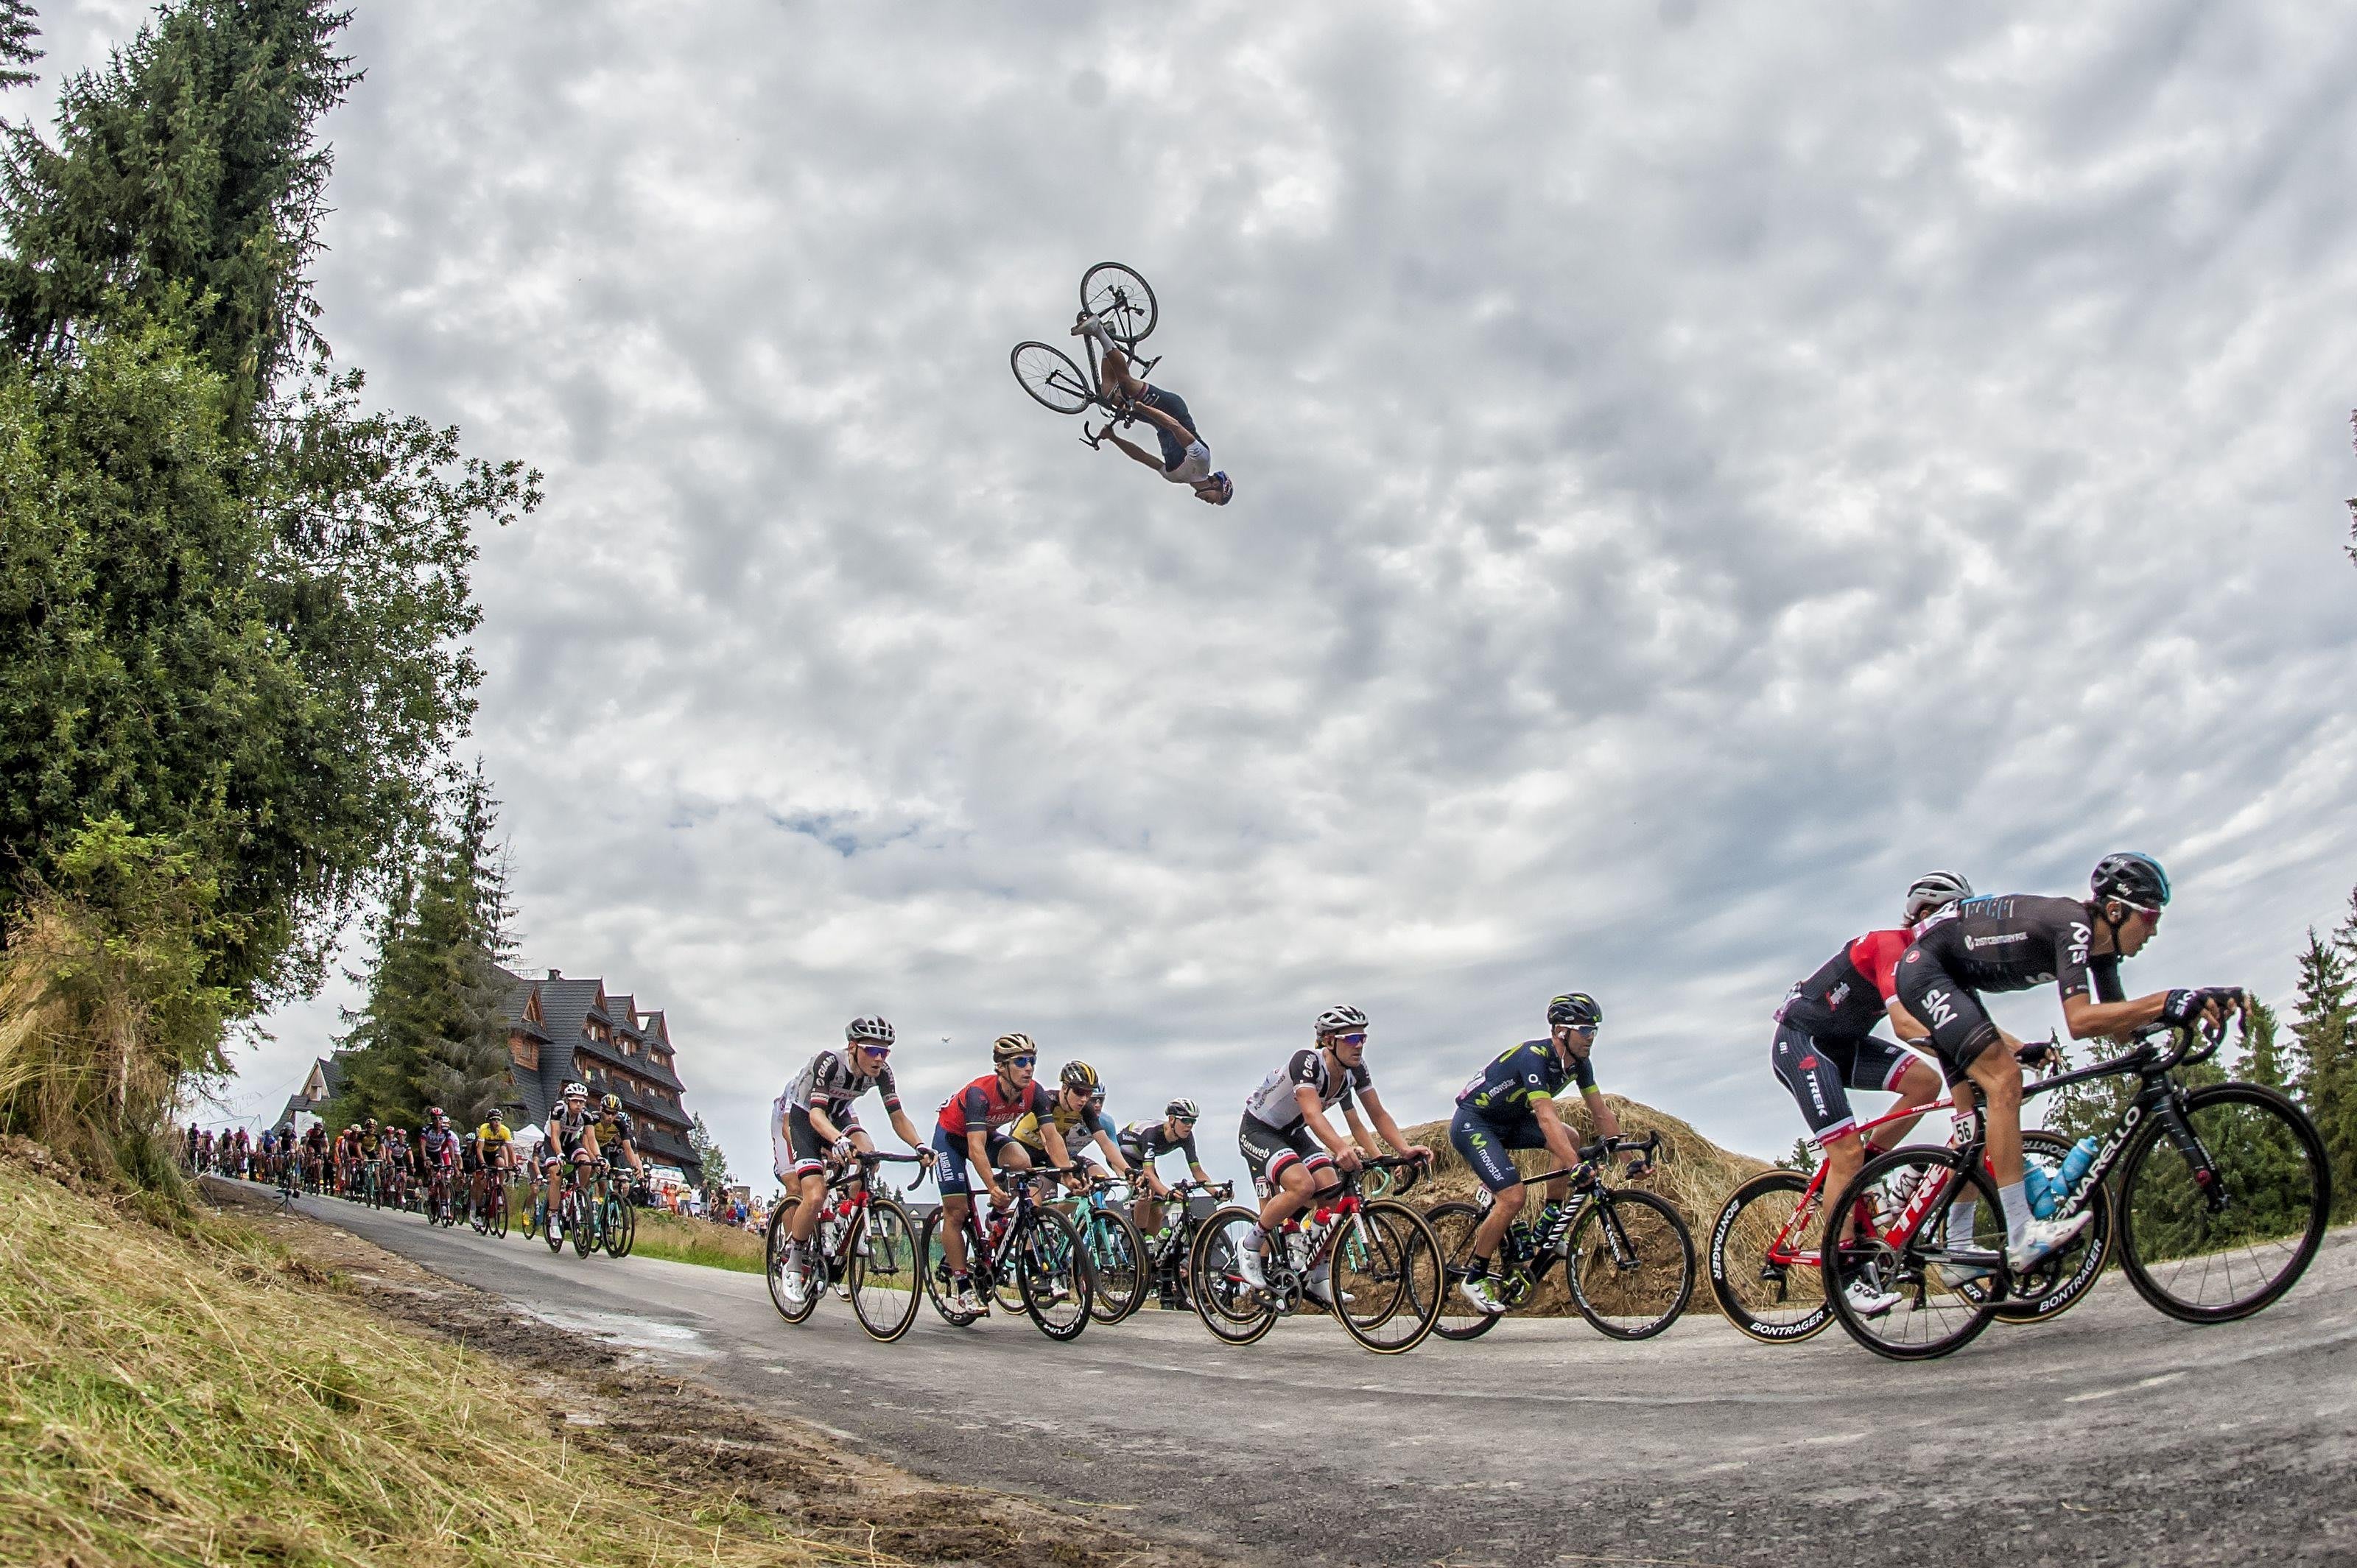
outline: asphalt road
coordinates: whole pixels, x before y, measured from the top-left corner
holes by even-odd
[[[1114,1508],[1122,1526],[1245,1561],[1350,1563],[2357,1563],[2357,1229],[2336,1231],[2292,1295],[2250,1322],[2200,1329],[2160,1317],[2115,1277],[2059,1322],[1989,1332],[1945,1361],[1905,1368],[1867,1355],[1834,1329],[1801,1347],[1761,1347],[1699,1313],[1642,1345],[1610,1343],[1577,1321],[1511,1319],[1471,1346],[1432,1340],[1405,1357],[1373,1357],[1322,1319],[1287,1323],[1253,1348],[1221,1347],[1192,1316],[1150,1312],[1057,1347],[1019,1318],[955,1331],[926,1311],[899,1344],[875,1345],[834,1298],[798,1329],[775,1316],[760,1277],[648,1260],[580,1259],[328,1200],[305,1200],[305,1210],[563,1326],[608,1336],[769,1412],[799,1418],[922,1475]]]

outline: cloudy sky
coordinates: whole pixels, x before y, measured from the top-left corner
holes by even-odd
[[[529,965],[592,975],[670,1010],[687,1084],[742,1173],[763,1166],[761,1113],[782,1079],[856,1012],[891,1016],[920,1117],[1012,1027],[1104,1069],[1124,1118],[1196,1094],[1222,1171],[1241,1097],[1340,999],[1373,1015],[1376,1078],[1403,1120],[1438,1115],[1456,1084],[1574,985],[1603,1000],[1602,1080],[1764,1154],[1801,1130],[1765,1059],[1778,996],[1934,865],[1993,889],[2072,890],[2115,847],[2159,854],[2180,897],[2130,988],[2244,980],[2282,999],[2304,927],[2335,918],[2356,880],[2357,571],[2344,554],[2357,373],[2357,22],[2317,5],[1847,8],[1818,17],[1684,0],[1587,5],[504,5],[362,3],[349,44],[369,79],[329,124],[339,161],[320,284],[328,337],[390,407],[462,424],[469,450],[544,467],[547,508],[483,544],[480,748],[505,800]],[[1207,509],[1025,399],[1006,368],[1017,339],[1063,337],[1083,267],[1110,257],[1138,266],[1162,298],[1158,380],[1187,397],[1237,498]],[[275,1108],[350,994],[285,1013],[230,1095],[235,1110]],[[51,68],[97,59],[139,6],[48,6]],[[2041,1035],[2057,1015],[2045,994],[2000,1003],[2001,1019]]]

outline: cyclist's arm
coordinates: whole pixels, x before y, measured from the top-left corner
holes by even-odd
[[[1615,1138],[1620,1134],[1621,1129],[1617,1117],[1608,1105],[1600,1089],[1589,1087],[1583,1090],[1582,1097],[1594,1121],[1598,1136],[1604,1138]]]
[[[1403,1155],[1430,1155],[1431,1151],[1424,1145],[1410,1144],[1375,1091],[1371,1087],[1359,1090],[1359,1098],[1363,1100],[1380,1134],[1394,1151]]]
[[[1189,1161],[1189,1167],[1190,1178],[1200,1186],[1207,1187],[1211,1186],[1211,1179],[1207,1172],[1196,1163]]]
[[[1330,1154],[1339,1158],[1355,1147],[1337,1134],[1329,1120],[1315,1086],[1298,1083],[1295,1090],[1297,1102],[1303,1113],[1304,1124]],[[1355,1122],[1355,1111],[1346,1112]]]
[[[920,1139],[917,1130],[902,1110],[896,1108],[888,1112],[888,1119],[895,1133],[909,1148],[921,1154],[925,1152],[926,1144]]]
[[[1093,1141],[1109,1157],[1111,1169],[1114,1175],[1125,1180],[1129,1178],[1131,1173],[1127,1161],[1117,1146],[1114,1138],[1102,1122],[1093,1132]]]
[[[965,1135],[969,1161],[995,1203],[1004,1204],[1007,1199],[1006,1190],[999,1182],[988,1155],[986,1132],[982,1126],[971,1125]]]
[[[821,1143],[830,1146],[841,1140],[845,1133],[814,1103],[806,1112],[813,1133]]]
[[[1544,1094],[1533,1096],[1531,1102],[1533,1115],[1549,1152],[1558,1163],[1566,1165],[1579,1165],[1577,1144],[1553,1099]]]
[[[1886,1004],[1886,1010],[1895,1033],[1901,1042],[1911,1044],[1928,1042],[1931,1033],[1895,995]]]
[[[2160,1019],[2169,993],[2164,991],[2132,1000],[2112,1003],[2094,1002],[2084,992],[2064,997],[2061,1007],[2072,1038],[2080,1039],[2122,1034]]]
[[[1060,1132],[1050,1119],[1043,1119],[1039,1123],[1042,1144],[1052,1164],[1060,1167],[1071,1167],[1076,1162],[1065,1144]]]
[[[1135,445],[1109,430],[1104,433],[1105,438],[1111,440],[1117,448],[1135,461],[1154,468],[1158,472],[1164,471],[1164,464],[1158,453],[1149,454]]]

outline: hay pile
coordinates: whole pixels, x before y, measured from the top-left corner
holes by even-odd
[[[1717,1311],[1704,1271],[1709,1228],[1733,1189],[1768,1166],[1767,1163],[1718,1146],[1684,1121],[1622,1096],[1607,1094],[1604,1099],[1620,1122],[1623,1137],[1641,1139],[1659,1132],[1663,1142],[1660,1164],[1640,1185],[1673,1202],[1692,1232],[1696,1251],[1697,1280],[1689,1310]],[[1480,1201],[1480,1182],[1449,1144],[1447,1120],[1405,1128],[1411,1141],[1430,1145],[1437,1154],[1434,1173],[1414,1188],[1409,1200],[1426,1209],[1449,1200]],[[1585,1143],[1597,1133],[1582,1098],[1574,1093],[1557,1100],[1557,1108],[1578,1142]],[[1558,1271],[1523,1311],[1544,1315],[1573,1312]],[[1517,1166],[1528,1176],[1552,1168],[1552,1156],[1543,1150],[1516,1152]],[[1537,1194],[1526,1212],[1535,1215]]]

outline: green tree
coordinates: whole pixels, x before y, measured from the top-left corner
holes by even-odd
[[[1792,1149],[1784,1157],[1776,1162],[1779,1166],[1797,1172],[1804,1176],[1811,1174],[1817,1168],[1818,1157],[1814,1145],[1807,1138],[1797,1138]]]
[[[339,1122],[368,1117],[414,1126],[429,1106],[441,1106],[457,1125],[471,1125],[509,1097],[510,1062],[503,1003],[508,984],[497,965],[512,954],[511,912],[492,840],[498,806],[479,767],[458,795],[445,831],[421,851],[378,917],[376,948],[364,975],[369,995],[344,1038],[346,1083],[329,1112]]]
[[[706,1193],[714,1192],[734,1181],[725,1154],[699,1113],[693,1116],[688,1143],[690,1149],[699,1158],[701,1168],[701,1186]]]
[[[2277,1039],[2278,1018],[2274,1009],[2254,997],[2250,1001],[2241,1043],[2239,1076],[2250,1081],[2278,1090],[2289,1090],[2293,1085],[2292,1075],[2287,1070],[2284,1051]]]
[[[2309,929],[2308,948],[2300,955],[2293,1035],[2298,1043],[2298,1061],[2292,1071],[2298,1096],[2324,1140],[2333,1184],[2336,1219],[2357,1214],[2357,897],[2352,897],[2352,918],[2328,940]]]
[[[29,84],[38,79],[38,74],[26,68],[42,57],[42,51],[33,48],[30,41],[40,33],[34,20],[37,14],[28,0],[0,0],[0,91]]]

